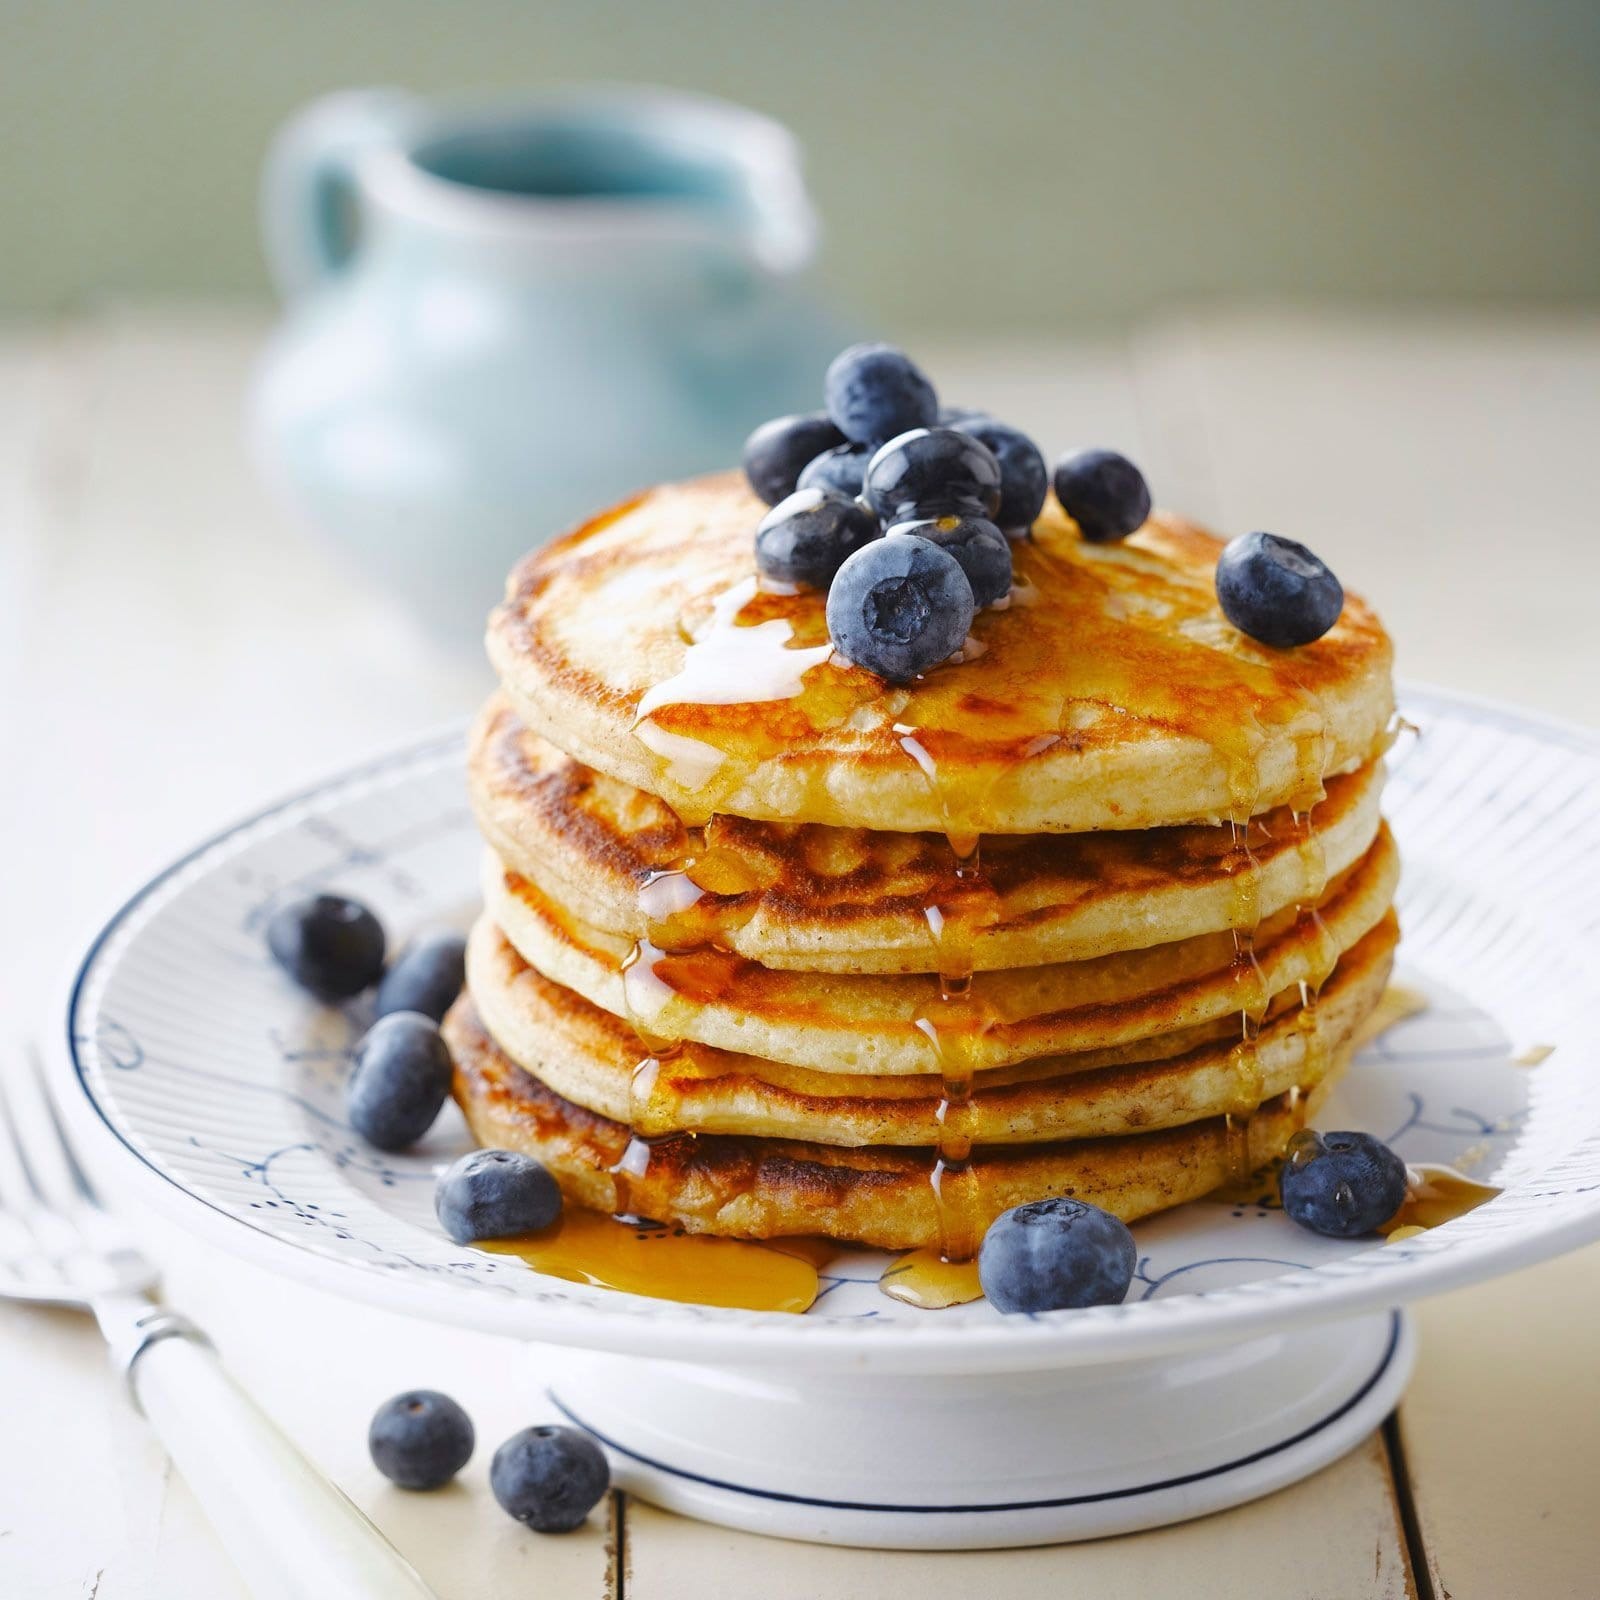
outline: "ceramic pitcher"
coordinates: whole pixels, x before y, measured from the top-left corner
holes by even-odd
[[[734,463],[745,434],[768,416],[818,405],[822,367],[844,337],[799,285],[817,236],[794,140],[776,123],[737,106],[664,91],[627,88],[567,93],[496,108],[450,111],[394,90],[347,92],[311,105],[283,130],[268,157],[262,192],[266,252],[288,307],[253,388],[252,429],[258,459],[292,504],[366,570],[442,631],[475,637],[514,557],[589,513],[646,484]]]

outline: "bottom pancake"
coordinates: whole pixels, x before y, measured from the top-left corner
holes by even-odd
[[[699,1232],[753,1240],[820,1234],[888,1249],[938,1246],[945,1234],[930,1177],[930,1151],[892,1147],[841,1148],[810,1142],[710,1134],[683,1134],[645,1144],[624,1124],[566,1100],[505,1056],[486,1031],[465,994],[447,1016],[443,1029],[455,1062],[454,1093],[479,1144],[520,1151],[541,1160],[557,1178],[568,1200],[604,1212],[627,1213]],[[1004,1210],[1033,1199],[1064,1194],[1095,1204],[1129,1221],[1194,1200],[1278,1157],[1348,1060],[1350,1045],[1333,1048],[1322,1084],[1308,1095],[1294,1089],[1267,1102],[1248,1118],[1219,1116],[1158,1132],[976,1150],[962,1196],[961,1231],[977,1236]]]

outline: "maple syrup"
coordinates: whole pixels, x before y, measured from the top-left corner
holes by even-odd
[[[1392,1241],[1403,1231],[1406,1238],[1439,1227],[1484,1205],[1502,1192],[1500,1188],[1477,1181],[1449,1166],[1425,1164],[1408,1168],[1408,1196],[1395,1215],[1378,1230]]]
[[[633,1221],[570,1205],[556,1223],[541,1232],[479,1243],[478,1248],[519,1258],[535,1270],[560,1279],[661,1299],[748,1310],[804,1313],[819,1293],[819,1251],[814,1240],[755,1242],[687,1233],[678,1228]]]
[[[938,1248],[928,1247],[911,1251],[890,1260],[878,1281],[880,1290],[890,1297],[921,1309],[943,1309],[983,1298],[976,1258],[948,1261]]]

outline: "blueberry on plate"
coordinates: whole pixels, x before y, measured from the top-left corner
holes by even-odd
[[[1013,573],[1012,553],[1009,541],[993,522],[973,516],[948,515],[942,517],[902,522],[890,527],[886,532],[891,536],[920,537],[944,549],[956,559],[971,585],[975,606],[983,607],[1003,598],[1010,592]]]
[[[1055,466],[1054,485],[1059,502],[1087,540],[1099,543],[1118,541],[1142,526],[1150,514],[1151,499],[1147,484],[1138,468],[1119,453],[1104,449],[1088,449],[1062,458]]]
[[[1125,1224],[1112,1214],[1074,1198],[1058,1197],[1023,1204],[1003,1213],[988,1230],[980,1249],[978,1264],[980,1283],[988,1300],[1002,1313],[1039,1312],[1121,1303],[1132,1281],[1137,1259],[1133,1237]]]
[[[831,362],[824,380],[824,396],[827,413],[848,440],[876,445],[906,430],[930,426],[937,420],[939,402],[931,382],[903,352],[884,343],[853,344]]]
[[[415,1390],[396,1395],[378,1408],[371,1421],[368,1437],[369,1452],[377,1470],[400,1487],[411,1490],[431,1490],[442,1486],[458,1473],[471,1456],[475,1441],[474,1427],[466,1411],[448,1395],[432,1390]]]
[[[572,1427],[548,1425],[525,1428],[503,1443],[492,1458],[489,1484],[498,1503],[510,1516],[540,1533],[563,1533],[578,1528],[607,1492],[610,1481],[609,1466],[601,1449],[588,1435]]]
[[[1280,1196],[1285,1213],[1295,1222],[1321,1235],[1347,1239],[1372,1233],[1396,1214],[1407,1195],[1407,1169],[1398,1155],[1381,1141],[1363,1132],[1339,1131],[1320,1134],[1304,1129],[1290,1141],[1280,1173]]]
[[[991,519],[1001,503],[1001,466],[987,446],[965,431],[938,427],[910,430],[888,441],[872,456],[867,468],[863,496],[885,524],[952,513],[969,513]]]
[[[953,424],[959,430],[978,440],[992,452],[999,464],[1001,476],[1001,500],[993,519],[1009,537],[1020,537],[1030,529],[1042,509],[1049,486],[1049,474],[1044,458],[1033,440],[1018,430],[983,414],[974,414]]]
[[[761,425],[747,438],[743,453],[743,466],[751,486],[760,498],[773,506],[795,491],[801,470],[817,456],[844,443],[844,436],[824,413],[816,412],[776,418]]]
[[[820,489],[849,498],[861,495],[867,465],[873,453],[871,444],[846,444],[825,451],[807,463],[800,473],[797,482],[798,489]]]
[[[417,940],[392,964],[380,982],[375,999],[375,1014],[380,1017],[399,1011],[416,1012],[440,1022],[459,994],[464,982],[465,940],[456,933],[437,933]]]
[[[483,1239],[506,1238],[547,1228],[561,1215],[564,1200],[556,1181],[540,1162],[520,1153],[498,1149],[478,1149],[458,1159],[437,1179],[434,1210],[447,1235],[458,1245]]]
[[[971,584],[954,556],[923,538],[902,536],[873,541],[847,559],[833,579],[826,605],[826,620],[833,645],[846,659],[894,683],[904,683],[955,654],[964,643],[976,609]]]
[[[1215,582],[1218,599],[1225,616],[1241,631],[1270,647],[1289,647],[1310,643],[1326,634],[1340,617],[1345,597],[1339,580],[1313,552],[1300,543],[1265,532],[1252,532],[1232,539],[1218,559]]]
[[[449,1052],[433,1020],[415,1012],[395,1012],[379,1019],[360,1040],[355,1050],[355,1065],[346,1090],[347,1115],[355,1131],[379,1149],[396,1152],[416,1142],[432,1126],[449,1092],[453,1070]]]
[[[375,915],[357,900],[333,894],[319,894],[291,902],[276,911],[267,926],[269,952],[294,981],[317,998],[329,1003],[351,998],[377,982],[382,974],[385,949],[385,932]]]
[[[876,518],[860,501],[816,488],[799,489],[772,508],[757,527],[755,547],[757,568],[768,578],[825,589],[845,559],[867,543],[877,538],[881,530]]]

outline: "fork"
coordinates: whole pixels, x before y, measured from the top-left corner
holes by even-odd
[[[143,1412],[202,1506],[255,1600],[437,1600],[436,1596],[365,1515],[304,1456],[225,1371],[206,1336],[186,1318],[152,1299],[159,1275],[105,1208],[74,1153],[31,1051],[27,1070],[13,1076],[13,1087],[35,1113],[25,1123],[13,1113],[0,1070],[0,1299],[84,1310],[93,1314],[138,1408]]]

